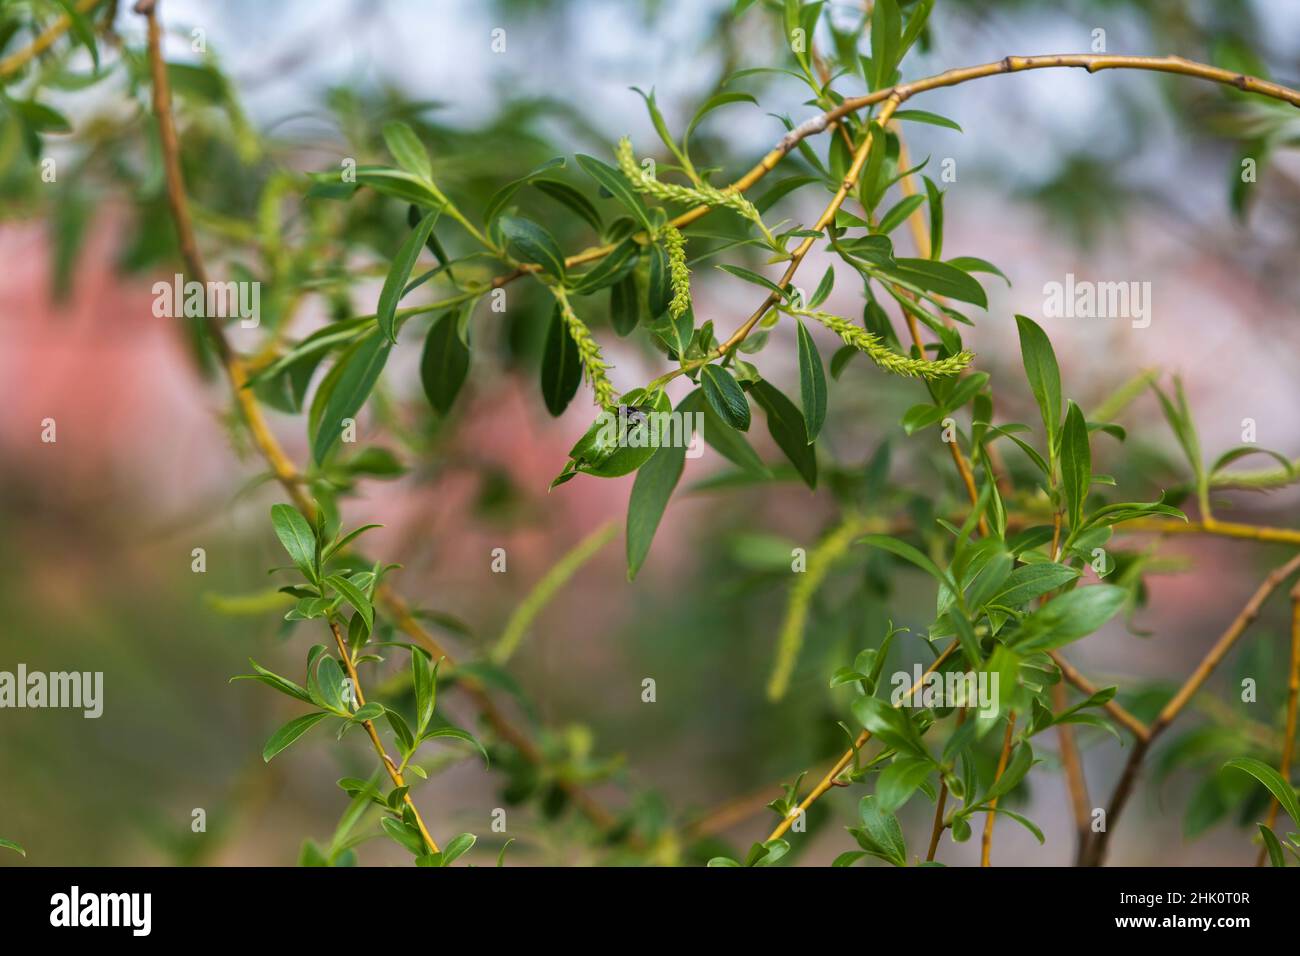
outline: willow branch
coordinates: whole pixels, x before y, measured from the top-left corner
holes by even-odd
[[[1285,732],[1282,746],[1279,773],[1289,784],[1291,763],[1294,749],[1297,726],[1297,705],[1300,700],[1300,583],[1291,591],[1292,609],[1292,619]],[[1271,829],[1275,824],[1279,810],[1279,804],[1275,796],[1271,801],[1265,824]],[[1261,847],[1256,866],[1262,866],[1267,858],[1267,847]]]
[[[0,60],[0,77],[5,77],[17,72],[29,62],[51,47],[71,26],[71,18],[64,12],[58,16],[51,25],[43,31],[27,46]],[[78,0],[74,9],[83,15],[97,5],[102,0]]]
[[[358,708],[364,707],[366,703],[362,686],[346,641],[337,623],[331,618],[329,625],[352,686],[353,692]],[[400,770],[388,755],[371,720],[364,720],[362,723],[383,766],[395,787],[405,787],[406,783]],[[403,801],[410,810],[423,840],[433,854],[439,852],[439,847],[431,836],[411,798],[409,790],[403,794]]]
[[[796,811],[786,816],[769,835],[768,840],[777,839],[785,833],[800,814],[805,813],[810,806],[834,785],[836,779],[853,761],[854,757],[871,737],[870,731],[863,730],[856,738],[852,747],[835,762],[809,794],[798,806]],[[921,680],[914,684],[906,697],[922,686],[925,676],[936,670],[957,648],[959,642],[953,641],[925,671]]]
[[[981,867],[990,867],[992,840],[997,816],[995,811],[999,798],[994,798],[989,804],[989,810],[987,814],[982,838],[981,859]],[[1014,737],[1014,732],[1016,721],[1016,716],[1014,712],[1009,712],[1007,724],[994,778],[995,785],[1004,772],[1008,763]]]
[[[1186,522],[1175,519],[1139,518],[1122,522],[1116,527],[1123,532],[1145,532],[1161,534],[1201,534],[1270,543],[1300,545],[1300,530],[1220,521],[1216,519]]]
[[[758,182],[804,139],[833,128],[845,116],[894,97],[900,103],[919,93],[1000,74],[1050,68],[1081,68],[1093,73],[1105,70],[1124,69],[1169,73],[1203,79],[1272,98],[1300,107],[1300,91],[1269,81],[1177,57],[1116,56],[1101,54],[1061,54],[1030,56],[1009,56],[995,62],[955,69],[907,83],[902,83],[845,101],[835,108],[803,122],[790,131],[752,168],[728,187],[731,191],[744,192]],[[611,243],[586,250],[565,259],[566,269],[599,260],[614,250],[616,244]],[[710,211],[710,206],[699,205],[671,220],[672,225],[680,229],[700,219]],[[497,288],[540,268],[534,264],[526,264],[493,280],[492,287]]]
[[[1150,733],[1146,725],[1139,719],[1112,698],[1102,706],[1109,714],[1133,734],[1137,740],[1144,741],[1149,737]],[[1087,696],[1091,696],[1097,693],[1100,689],[1089,681],[1063,657],[1059,651],[1050,651],[1049,656],[1058,667],[1066,680]]]
[[[171,96],[161,49],[161,33],[157,19],[156,0],[145,0],[136,7],[147,19],[149,60],[153,82],[153,106],[159,127],[167,186],[168,203],[185,267],[196,280],[206,281],[206,272],[193,231],[179,158],[179,142],[171,109]],[[248,371],[242,359],[230,346],[220,325],[210,319],[207,325],[254,444],[295,506],[310,520],[316,515],[316,506],[306,489],[306,481],[268,427],[253,390],[247,387]],[[479,678],[458,674],[458,684],[465,690],[488,725],[530,763],[541,766],[544,759],[538,747],[502,713]],[[453,658],[439,642],[418,623],[407,604],[389,585],[380,583],[375,596],[385,606],[397,627],[439,659],[443,659],[448,669],[456,666]],[[573,781],[562,779],[557,783],[584,814],[600,831],[609,832],[616,822],[610,813]]]
[[[1170,725],[1234,645],[1241,635],[1257,618],[1265,602],[1280,585],[1300,568],[1300,555],[1296,555],[1286,563],[1270,573],[1198,666],[1150,725],[1148,737],[1135,746],[1120,776],[1106,813],[1106,828],[1092,840],[1085,861],[1087,865],[1098,866],[1104,862],[1110,835],[1131,794],[1144,757],[1157,736]]]

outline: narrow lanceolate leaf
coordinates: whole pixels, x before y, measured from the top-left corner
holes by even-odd
[[[545,404],[552,417],[561,415],[576,393],[582,379],[582,365],[578,347],[570,335],[558,304],[553,311],[548,328],[541,371],[541,384]]]
[[[807,430],[807,440],[810,445],[819,433],[826,416],[827,400],[827,388],[823,365],[815,343],[802,322],[797,322],[798,338],[798,351],[803,409]]]
[[[1101,584],[1081,588],[1058,595],[1027,618],[1009,644],[1019,653],[1024,654],[1035,651],[1048,651],[1065,645],[1096,631],[1120,610],[1127,598],[1127,590],[1116,586]]]
[[[629,501],[626,535],[626,550],[629,580],[633,580],[648,555],[653,538],[669,500],[683,472],[686,449],[684,445],[665,445],[658,448],[647,462],[638,470]],[[681,413],[694,412],[699,392],[693,392],[678,404],[676,411]],[[695,416],[689,415],[686,420],[693,420]],[[685,441],[689,441],[691,436],[683,436]]]
[[[583,154],[577,154],[575,158],[580,167],[604,189],[634,215],[646,232],[654,231],[647,209],[640,197],[633,191],[627,180],[620,171],[593,157]]]
[[[1079,577],[1080,571],[1058,563],[1044,562],[1025,565],[1015,568],[1007,578],[1004,587],[988,601],[988,605],[1009,608],[1016,608],[1063,586]]]
[[[294,719],[277,730],[267,742],[263,749],[262,755],[265,762],[269,762],[272,758],[285,749],[329,714],[325,712],[317,712]]]
[[[229,680],[255,680],[273,688],[278,691],[305,703],[312,703],[311,699],[305,688],[292,681],[262,667],[250,657],[249,661],[256,673],[244,675],[236,675]]]
[[[428,154],[420,140],[408,124],[400,121],[390,121],[383,126],[382,134],[389,151],[400,166],[407,171],[426,180],[432,180],[432,169]]]
[[[1264,823],[1259,823],[1258,827],[1263,841],[1266,847],[1271,866],[1278,868],[1285,867],[1286,864],[1281,845],[1275,834]]]
[[[309,414],[313,456],[316,463],[321,464],[336,442],[340,439],[345,420],[354,418],[365,402],[378,379],[387,360],[391,346],[391,342],[376,330],[370,333],[345,350],[319,387]]]
[[[881,269],[888,277],[894,278],[928,292],[960,300],[983,308],[987,307],[987,297],[981,285],[966,272],[947,263],[925,259],[897,258],[893,267]]]
[[[0,848],[11,850],[25,857],[26,853],[25,849],[19,844],[13,841],[1,838],[0,839]]]
[[[335,590],[360,614],[366,625],[368,631],[373,630],[374,618],[374,611],[371,602],[357,586],[349,580],[341,575],[331,575],[326,578],[326,583]]]
[[[1025,316],[1016,315],[1023,365],[1031,391],[1039,408],[1046,432],[1048,442],[1055,446],[1061,411],[1061,386],[1059,368],[1050,340],[1040,326]]]
[[[529,220],[511,216],[501,216],[498,227],[508,250],[522,262],[537,264],[543,271],[562,281],[565,275],[564,256],[555,240],[544,228]]]
[[[802,413],[784,394],[764,380],[758,380],[751,388],[751,394],[763,409],[767,417],[768,430],[775,442],[790,460],[809,488],[815,488],[817,480],[817,466],[815,450],[810,442]]]
[[[1068,510],[1069,525],[1072,531],[1082,528],[1084,507],[1091,481],[1091,462],[1088,430],[1082,412],[1071,400],[1068,405],[1065,421],[1062,430],[1060,455],[1061,461],[1061,479]]]
[[[457,328],[457,312],[448,312],[436,320],[429,329],[422,354],[420,370],[422,386],[429,401],[435,410],[444,415],[449,411],[467,375],[470,357],[469,350],[459,336]]]
[[[1295,788],[1276,770],[1258,759],[1242,757],[1230,760],[1225,764],[1225,768],[1233,768],[1247,773],[1253,776],[1265,786],[1296,825],[1300,827],[1300,805]]]
[[[701,372],[701,384],[704,396],[713,410],[731,427],[740,431],[747,431],[751,421],[751,414],[747,398],[739,385],[727,370],[719,366],[711,364],[704,366]]]
[[[396,343],[396,310],[407,281],[439,215],[439,210],[426,214],[403,243],[392,263],[381,292],[377,309],[377,324],[382,334],[392,343]]]
[[[621,337],[628,335],[636,328],[640,321],[641,313],[640,299],[634,275],[627,275],[614,284],[610,291],[610,319],[615,332]]]
[[[275,533],[296,566],[311,580],[315,580],[315,571],[316,537],[305,517],[292,506],[281,503],[272,506],[271,517]]]
[[[426,740],[444,738],[456,739],[473,745],[481,754],[486,764],[490,762],[488,753],[481,743],[472,735],[461,729],[450,726],[443,726],[426,730],[421,737],[421,741]]]

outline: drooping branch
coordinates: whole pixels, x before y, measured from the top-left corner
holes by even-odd
[[[1283,780],[1290,781],[1290,769],[1294,750],[1297,727],[1297,706],[1300,701],[1300,583],[1291,591],[1292,615],[1290,638],[1290,660],[1288,672],[1288,689],[1284,735],[1281,753],[1279,772]],[[1270,800],[1270,805],[1265,824],[1271,829],[1276,821],[1280,806],[1275,797]],[[1267,857],[1267,846],[1261,846],[1256,865],[1263,865]]]
[[[1058,54],[1054,55],[1010,56],[990,63],[955,69],[846,100],[838,106],[800,124],[786,134],[758,163],[725,189],[739,193],[747,191],[771,171],[804,139],[836,127],[843,117],[894,98],[900,103],[919,93],[997,75],[1053,68],[1081,68],[1091,72],[1126,69],[1168,73],[1207,80],[1300,106],[1300,92],[1284,85],[1179,57],[1116,56],[1102,54]],[[589,249],[565,259],[566,269],[601,259],[613,251],[617,244],[611,243]],[[700,219],[710,211],[710,206],[698,205],[670,221],[673,226],[680,229]],[[499,288],[540,267],[526,264],[493,280],[492,287]]]
[[[1082,862],[1086,865],[1099,866],[1104,862],[1110,836],[1131,795],[1144,758],[1154,741],[1174,720],[1249,626],[1258,617],[1265,602],[1279,586],[1300,568],[1300,553],[1269,574],[1197,667],[1149,726],[1147,738],[1138,741],[1122,771],[1106,812],[1105,829],[1097,834],[1090,844]]]
[[[161,48],[161,31],[157,16],[157,0],[141,0],[135,8],[147,21],[147,47],[153,85],[152,102],[160,133],[169,208],[185,267],[197,281],[206,281],[207,272],[193,230],[180,163],[180,147],[171,107],[171,95]],[[207,326],[228,377],[230,388],[258,450],[297,509],[311,521],[316,515],[316,504],[307,492],[307,481],[284,451],[266,421],[253,390],[248,387],[248,370],[241,356],[232,349],[219,323],[210,317]],[[479,677],[460,673],[457,681],[489,727],[531,764],[542,765],[545,755],[500,709]],[[385,582],[377,586],[375,595],[399,629],[454,672],[455,662],[450,654],[416,619],[404,599]],[[578,784],[563,777],[557,784],[597,829],[608,833],[617,824],[612,814]]]

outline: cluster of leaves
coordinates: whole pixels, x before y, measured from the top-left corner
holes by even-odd
[[[437,719],[438,662],[430,662],[427,652],[414,645],[373,639],[375,623],[374,589],[390,566],[359,570],[338,559],[341,552],[371,525],[328,539],[323,521],[313,527],[296,509],[283,504],[272,507],[272,521],[278,538],[304,581],[280,589],[297,600],[285,619],[291,621],[322,620],[340,639],[339,654],[346,652],[346,661],[332,655],[324,644],[313,645],[307,653],[305,687],[250,660],[254,672],[232,678],[254,680],[313,708],[287,723],[270,736],[261,754],[267,763],[324,720],[334,721],[338,740],[360,726],[373,735],[375,721],[385,721],[397,746],[396,772],[427,779],[427,772],[415,759],[423,743],[434,739],[462,740],[479,749],[486,761],[489,754],[471,734],[443,720]],[[407,785],[396,785],[386,793],[380,791],[377,774],[368,781],[345,776],[338,784],[352,800],[326,853],[314,847],[303,852],[312,860],[327,865],[346,865],[353,861],[352,847],[378,834],[352,832],[368,811],[378,807],[381,833],[411,852],[420,866],[447,866],[473,846],[475,836],[461,833],[439,852],[431,852],[418,828]],[[373,699],[363,704],[351,677],[362,664],[383,664],[385,648],[402,647],[409,651],[413,709],[410,715]]]
[[[233,276],[257,278],[269,292],[249,388],[269,407],[304,416],[312,461],[305,480],[320,510],[315,524],[283,505],[271,519],[303,582],[280,589],[294,600],[287,622],[317,622],[343,635],[338,654],[313,645],[302,685],[256,665],[248,676],[312,708],[273,734],[262,754],[268,761],[320,722],[334,721],[338,736],[382,722],[396,743],[400,772],[426,776],[417,754],[429,739],[452,738],[483,747],[436,712],[439,667],[418,647],[396,641],[374,607],[375,590],[393,566],[362,563],[350,546],[368,526],[340,535],[337,502],[364,478],[396,478],[406,467],[388,448],[342,449],[341,430],[367,407],[426,460],[435,461],[438,430],[459,410],[472,365],[488,343],[482,324],[505,299],[510,342],[530,336],[543,405],[553,417],[565,412],[586,380],[600,413],[619,412],[627,426],[610,441],[601,416],[577,442],[555,483],[635,475],[627,515],[627,571],[635,577],[683,475],[689,433],[662,447],[643,440],[645,416],[677,411],[733,469],[712,481],[715,488],[794,481],[828,489],[842,510],[781,642],[792,669],[817,584],[855,540],[872,548],[863,588],[882,600],[885,561],[900,560],[931,576],[938,592],[923,646],[950,639],[958,647],[941,669],[999,675],[998,716],[963,719],[964,705],[896,709],[883,700],[881,674],[899,633],[891,627],[830,682],[855,694],[847,711],[882,745],[873,757],[857,753],[842,782],[871,785],[845,866],[868,854],[904,866],[908,857],[896,815],[919,792],[935,800],[940,784],[956,797],[943,825],[963,841],[976,814],[1005,813],[1042,837],[1033,823],[1007,808],[1036,762],[1033,737],[1063,723],[1115,732],[1099,711],[1117,691],[1110,687],[1056,713],[1048,692],[1061,676],[1050,655],[1142,601],[1145,556],[1111,546],[1113,529],[1134,518],[1183,518],[1176,506],[1191,491],[1208,520],[1211,490],[1233,480],[1226,467],[1258,447],[1233,448],[1206,466],[1181,386],[1158,398],[1192,469],[1193,484],[1154,501],[1106,501],[1098,490],[1117,482],[1093,471],[1093,436],[1127,439],[1121,426],[1063,400],[1058,365],[1046,333],[1029,318],[1017,317],[1024,370],[1042,421],[1040,442],[1025,423],[995,423],[989,373],[974,371],[962,332],[989,300],[979,276],[1004,276],[993,264],[973,256],[944,257],[944,191],[906,156],[897,127],[916,122],[960,133],[956,121],[919,109],[898,109],[884,126],[878,109],[842,117],[822,154],[802,138],[759,196],[732,188],[698,145],[715,110],[759,102],[737,83],[792,79],[808,88],[810,107],[832,109],[844,100],[833,84],[878,91],[898,82],[907,52],[927,43],[933,0],[879,0],[849,25],[822,2],[739,0],[734,16],[768,7],[789,44],[786,64],[731,72],[676,135],[651,92],[641,94],[663,149],[659,161],[640,160],[626,138],[598,158],[554,156],[527,129],[530,117],[506,114],[472,138],[429,121],[422,110],[335,89],[329,104],[360,154],[386,149],[392,162],[355,163],[305,176],[270,162],[214,57],[167,65],[168,78],[187,110],[186,164],[196,221],[234,247],[226,266]],[[928,397],[901,416],[903,433],[955,442],[977,473],[978,497],[964,517],[917,505],[912,538],[860,533],[858,523],[887,498],[888,445],[863,471],[840,466],[820,440],[830,407],[830,388],[860,353],[889,374],[922,381]],[[121,69],[130,95],[143,105],[151,81],[144,52],[128,47],[102,62],[96,24],[69,2],[31,5],[70,18],[74,46],[6,78],[4,131],[35,161],[49,136],[72,128],[40,92],[86,89]],[[339,781],[352,801],[328,847],[307,844],[304,863],[351,863],[366,815],[378,812],[379,830],[426,864],[449,864],[473,844],[467,833],[428,854],[405,785],[383,792],[376,777]],[[542,768],[503,745],[491,751],[514,799],[537,796],[551,817],[567,799],[559,780],[599,779],[608,769],[580,739],[546,739]],[[726,255],[717,268],[767,303],[746,335],[720,340],[714,320],[695,315],[691,274]],[[170,231],[156,228],[164,206],[155,145],[150,140],[131,159],[151,172],[123,265],[144,269],[175,254]],[[432,415],[423,435],[406,434],[384,388],[384,371],[410,329],[421,338],[419,378]],[[410,651],[408,702],[357,704],[346,673],[380,663],[391,646]],[[623,389],[600,344],[606,329],[670,367],[651,382]],[[759,369],[783,316],[792,321],[800,374],[797,402]],[[764,275],[763,266],[792,262],[805,242],[835,258],[811,294]],[[823,230],[768,217],[797,198],[834,194],[848,180],[852,192]],[[65,190],[56,275],[67,276],[89,195],[79,185]],[[319,294],[332,313],[323,328],[294,341],[285,332],[297,302]],[[1294,791],[1256,757],[1232,762],[1262,782],[1293,818]],[[91,183],[91,169],[133,183],[133,162],[105,162],[92,151],[63,180]],[[922,256],[899,256],[893,237],[915,215],[927,218],[929,239]],[[1006,770],[995,772],[989,733],[1013,713],[1021,715]],[[369,273],[384,276],[374,313],[357,315],[350,289]],[[838,315],[825,306],[847,276],[862,296],[861,318]],[[1270,104],[1257,129],[1269,149],[1293,136]],[[744,863],[771,866],[791,851],[787,840],[756,843]],[[756,410],[784,461],[767,462],[749,440]],[[889,309],[936,339],[929,347],[901,342]],[[1020,453],[1007,497],[993,473],[1001,449]],[[828,328],[842,343],[826,366],[809,325]],[[1237,798],[1256,808],[1264,790],[1214,790],[1217,807]],[[0,20],[0,52],[25,24],[6,8]],[[476,661],[457,669],[512,687],[505,675]],[[772,808],[784,818],[795,808],[798,780]],[[69,54],[89,50],[91,73],[69,70]],[[196,355],[211,365],[211,346],[193,326]],[[508,158],[470,170],[459,154]],[[1271,452],[1282,464],[1268,481],[1291,482],[1291,462]],[[680,376],[691,384],[674,404],[667,387]],[[1219,746],[1180,750],[1223,761]],[[366,246],[369,265],[338,253]],[[1269,851],[1296,848],[1267,832]],[[932,730],[957,722],[940,747]],[[821,57],[811,48],[815,36],[830,39]],[[403,305],[417,291],[433,300]]]

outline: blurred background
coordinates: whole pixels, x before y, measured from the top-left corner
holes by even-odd
[[[26,847],[0,864],[294,864],[306,837],[326,842],[347,802],[334,780],[368,774],[374,757],[354,735],[344,747],[310,736],[267,766],[260,747],[298,705],[250,683],[227,683],[251,657],[297,679],[310,637],[284,626],[267,569],[282,562],[266,514],[281,495],[238,430],[220,379],[201,374],[182,321],[153,317],[151,285],[178,272],[146,92],[122,69],[96,84],[48,94],[72,130],[44,140],[61,173],[46,184],[11,113],[0,127],[0,669],[104,671],[104,716],[57,710],[0,710],[0,834]],[[1014,313],[1042,322],[1062,361],[1065,393],[1089,409],[1144,369],[1182,375],[1207,457],[1240,443],[1243,419],[1255,420],[1261,446],[1300,455],[1299,272],[1300,157],[1284,148],[1300,129],[1202,82],[1147,73],[1052,70],[990,79],[928,94],[909,105],[956,118],[965,132],[912,123],[906,131],[912,157],[956,161],[946,200],[945,254],[988,258],[1011,282],[988,276],[989,308],[965,338],[992,377],[1001,420],[1037,420],[1020,368]],[[731,1],[164,1],[169,60],[221,67],[227,85],[197,77],[176,89],[198,230],[237,242],[270,176],[382,160],[381,122],[404,116],[432,143],[437,181],[475,216],[497,188],[554,155],[571,157],[562,178],[587,190],[572,154],[605,157],[625,134],[643,156],[662,153],[636,87],[651,89],[674,130],[736,69],[785,63],[778,16],[758,5],[734,17]],[[813,546],[837,514],[830,493],[789,482],[718,490],[719,458],[709,454],[688,466],[640,577],[626,582],[621,530],[538,615],[508,669],[526,702],[509,708],[553,750],[591,769],[599,798],[655,839],[656,861],[694,862],[762,840],[776,819],[762,804],[843,749],[849,697],[827,688],[830,673],[879,640],[885,620],[923,628],[934,596],[925,580],[897,573],[894,589],[867,600],[848,585],[870,571],[866,554],[849,554],[817,600],[789,694],[777,705],[763,696],[789,581],[789,548]],[[580,479],[547,492],[591,415],[584,399],[553,420],[538,399],[537,368],[547,309],[522,283],[505,316],[479,309],[471,376],[450,417],[435,422],[420,393],[417,344],[398,351],[361,428],[402,460],[402,473],[362,482],[343,508],[345,526],[378,521],[368,551],[403,566],[392,581],[463,659],[483,656],[527,592],[564,553],[606,521],[622,522],[632,479]],[[1107,51],[1246,64],[1293,86],[1300,78],[1300,3],[1166,0],[938,0],[927,45],[903,62],[905,79],[1015,54],[1089,52],[1102,29]],[[1209,772],[1246,745],[1277,748],[1285,686],[1287,609],[1277,599],[1158,750],[1111,848],[1113,864],[1253,863],[1240,784]],[[1150,557],[1144,606],[1071,650],[1074,664],[1139,712],[1184,678],[1286,549],[1221,539],[1132,537],[1125,545]],[[492,810],[506,807],[511,863],[603,863],[612,857],[564,807],[517,799],[519,781],[449,748],[418,800],[432,831],[481,834],[472,862],[493,863]],[[833,385],[823,453],[852,471],[889,443],[891,488],[878,513],[905,514],[926,498],[961,506],[943,449],[897,425],[924,390],[857,361]],[[695,136],[695,150],[728,181],[747,168],[812,109],[799,82],[763,73],[734,84],[760,99],[714,113]],[[402,225],[373,205],[345,222],[353,246],[320,248],[320,293],[303,301],[294,337],[322,324],[345,300],[356,314],[371,312]],[[1148,500],[1189,477],[1153,396],[1143,395],[1121,415],[1128,442],[1099,439],[1097,470],[1114,475],[1127,500]],[[1043,827],[1045,846],[1010,822],[999,824],[995,863],[1067,865],[1074,851],[1066,794],[1050,754],[1011,804]],[[1043,318],[1043,286],[1066,277],[1152,283],[1153,323],[1139,331],[1123,320]],[[860,788],[821,800],[795,862],[824,865],[848,848]],[[695,271],[696,311],[729,332],[750,313],[755,291],[708,266]],[[588,317],[624,390],[666,370],[662,356],[633,338],[616,339],[599,310]],[[1220,518],[1295,527],[1296,489],[1221,495]],[[1082,734],[1094,803],[1109,793],[1126,750],[1112,738]],[[793,330],[782,324],[763,355],[765,375],[797,391]],[[309,458],[302,418],[272,413],[272,424],[297,462]],[[924,845],[931,805],[915,800],[902,814],[911,852]],[[804,190],[768,216],[811,223],[823,199]],[[124,3],[115,20],[126,50],[138,57],[143,25]],[[381,839],[358,849],[364,863],[401,862],[405,854]],[[843,281],[828,304],[843,315],[861,312],[858,289]],[[949,864],[977,860],[978,840],[940,850]],[[575,225],[555,228],[570,253],[592,241]],[[896,648],[899,668],[927,658],[915,639]],[[1241,157],[1259,156],[1258,182],[1240,185]],[[1258,702],[1240,701],[1241,677],[1259,681]],[[768,461],[780,455],[758,428],[750,435]],[[463,700],[447,699],[455,720],[475,726]],[[236,348],[252,349],[259,333],[232,329]],[[830,16],[852,20],[859,5],[830,3]],[[89,74],[89,54],[66,49],[68,63]],[[826,267],[815,254],[802,270],[811,285]],[[492,549],[506,548],[508,572],[492,573]],[[41,442],[44,418],[57,421],[57,443]],[[353,271],[346,299],[327,284]],[[192,29],[205,31],[207,53],[192,52]],[[206,810],[207,832],[191,831],[194,809]],[[206,572],[190,570],[196,547],[206,549]],[[656,680],[656,702],[642,702],[643,679]],[[310,215],[293,195],[285,221]]]

